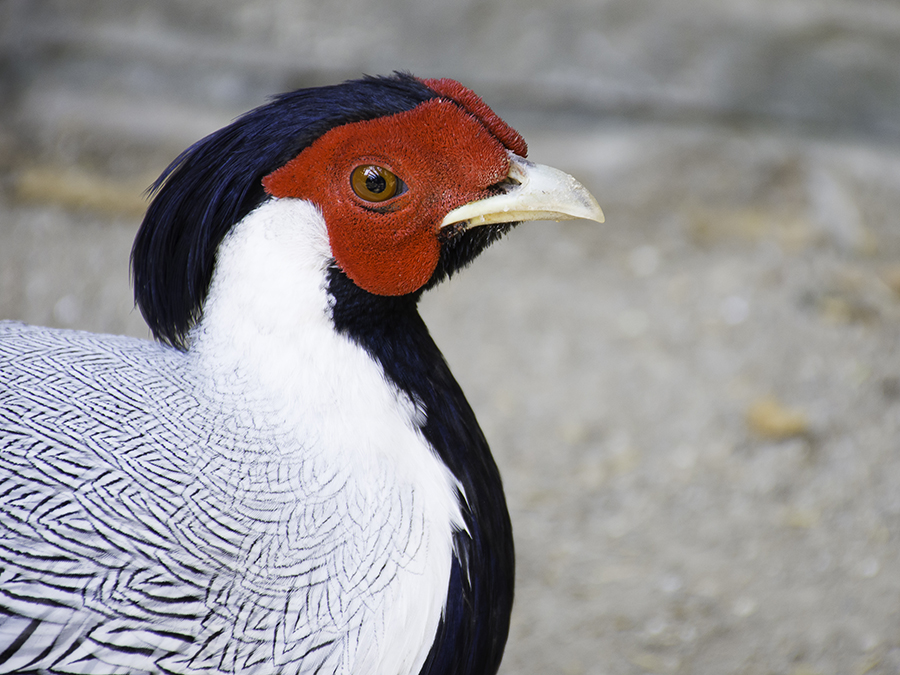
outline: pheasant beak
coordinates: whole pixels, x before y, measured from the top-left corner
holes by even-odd
[[[535,220],[553,220],[586,219],[604,223],[604,216],[598,203],[586,188],[570,175],[551,167],[533,163],[510,152],[510,168],[504,192],[460,206],[447,213],[441,224],[441,229],[453,225],[464,225],[465,229],[496,223],[510,223]]]

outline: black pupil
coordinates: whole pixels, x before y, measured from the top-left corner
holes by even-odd
[[[367,190],[375,194],[379,194],[385,191],[387,187],[387,182],[383,176],[376,169],[369,169],[366,173],[365,183]]]

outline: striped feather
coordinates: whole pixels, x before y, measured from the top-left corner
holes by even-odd
[[[212,394],[199,385],[195,356],[146,341],[0,323],[0,632],[0,673],[24,672],[59,673],[367,673],[358,663],[358,651],[369,646],[384,595],[394,593],[399,574],[422,566],[420,553],[428,546],[423,501],[413,490],[401,490],[388,471],[361,479],[351,468],[323,460],[321,447],[299,447],[291,429],[259,424],[260,409],[248,410],[235,395]]]

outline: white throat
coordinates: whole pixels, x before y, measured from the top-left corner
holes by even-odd
[[[326,272],[331,256],[326,226],[318,209],[309,202],[292,199],[273,199],[264,203],[235,225],[218,248],[215,269],[201,324],[202,340],[226,340],[236,345],[276,335],[285,337],[293,333],[310,331],[311,324],[320,324],[328,319],[329,303],[326,288]]]

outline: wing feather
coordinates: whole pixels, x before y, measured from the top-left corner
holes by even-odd
[[[143,341],[0,323],[0,674],[28,670],[50,673],[190,673],[251,672],[346,673],[365,621],[373,616],[374,599],[415,556],[424,527],[411,516],[416,506],[390,489],[358,491],[356,499],[340,500],[337,495],[353,494],[351,478],[317,457],[315,447],[295,448],[292,463],[286,462],[285,447],[294,441],[262,433],[252,415],[242,416],[239,404],[205,398],[191,381],[188,357],[182,352]]]

